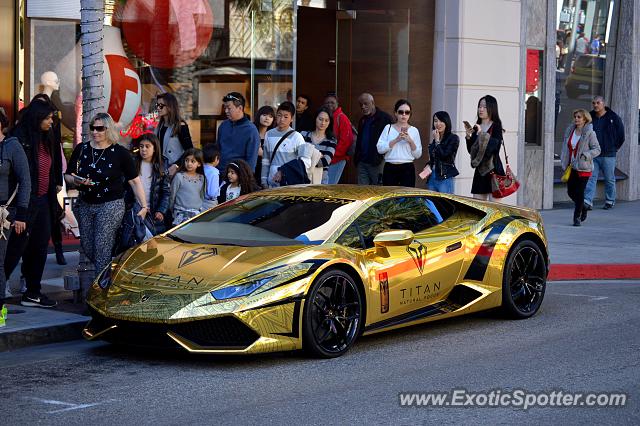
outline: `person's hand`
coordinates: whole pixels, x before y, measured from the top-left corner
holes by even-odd
[[[88,178],[84,178],[80,176],[73,174],[71,175],[74,177],[74,181],[76,185],[80,185],[91,186],[95,184]]]
[[[143,219],[145,218],[148,212],[148,207],[142,207],[137,215]]]
[[[439,133],[438,131],[434,129],[432,132],[432,139],[437,143],[439,143]]]
[[[26,222],[16,220],[13,224],[16,234],[19,235],[26,229]]]
[[[275,175],[273,176],[272,181],[276,183],[280,183],[280,182],[282,178],[282,173],[281,171],[277,171]]]
[[[170,177],[173,177],[178,170],[179,169],[178,165],[174,164],[168,168],[168,173]]]
[[[413,151],[416,149],[416,145],[414,141],[410,135],[406,131],[404,138],[405,141],[409,143],[411,151]]]
[[[466,136],[465,136],[468,140],[471,137],[474,131],[474,126],[472,126],[466,127],[465,125],[465,130]]]
[[[156,220],[159,221],[164,221],[164,215],[160,212],[156,212],[155,217]]]

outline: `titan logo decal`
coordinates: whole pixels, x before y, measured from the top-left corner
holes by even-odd
[[[201,247],[196,249],[185,251],[182,255],[178,268],[190,265],[197,262],[217,255],[217,248],[211,248]]]
[[[426,262],[427,247],[421,243],[417,243],[420,244],[416,247],[407,246],[407,251],[413,259],[421,276],[423,274],[424,266]]]
[[[427,300],[440,292],[441,286],[440,282],[430,284],[418,285],[408,288],[404,288],[400,289],[401,294],[401,298],[400,305],[405,305],[414,303],[423,302]]]

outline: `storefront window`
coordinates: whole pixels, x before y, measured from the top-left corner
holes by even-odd
[[[560,155],[563,135],[566,127],[572,123],[572,113],[575,109],[582,108],[591,111],[591,99],[597,95],[603,95],[606,62],[610,23],[614,0],[564,0],[558,2],[558,20],[556,44],[556,109],[555,154]]]
[[[525,144],[542,145],[542,89],[543,65],[544,51],[535,49],[527,49],[526,72],[525,105]]]
[[[261,105],[270,105],[276,107],[285,100],[290,100],[293,80],[293,0],[278,0],[255,2],[244,0],[194,0],[179,2],[164,0],[145,1],[127,0],[117,4],[113,22],[122,32],[122,42],[140,80],[142,88],[141,104],[143,113],[154,113],[154,98],[158,93],[171,92],[178,97],[184,118],[188,122],[194,142],[201,144],[215,141],[218,126],[225,118],[222,108],[222,96],[231,91],[242,93],[248,102],[244,112],[250,115]],[[153,15],[144,9],[153,2]],[[185,10],[176,10],[174,4],[180,4]]]

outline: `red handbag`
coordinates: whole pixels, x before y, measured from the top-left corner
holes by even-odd
[[[502,141],[502,145],[505,153],[505,161],[506,165],[505,170],[505,175],[500,175],[493,171],[491,173],[492,196],[495,198],[504,198],[516,192],[520,186],[520,184],[515,175],[510,168],[508,158],[504,144]]]

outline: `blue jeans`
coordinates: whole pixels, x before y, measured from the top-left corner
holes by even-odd
[[[346,160],[342,160],[334,164],[331,164],[328,169],[328,184],[337,184],[340,180],[342,174],[346,164]]]
[[[451,177],[444,179],[440,179],[436,175],[436,173],[432,173],[428,180],[427,185],[427,189],[438,192],[444,193],[453,194],[454,188],[454,179]]]
[[[584,198],[584,203],[592,207],[595,193],[597,180],[600,172],[602,172],[604,176],[605,186],[605,203],[613,205],[615,204],[616,196],[616,186],[615,175],[616,157],[597,157],[593,159],[594,165],[592,174],[588,181],[585,191]]]

